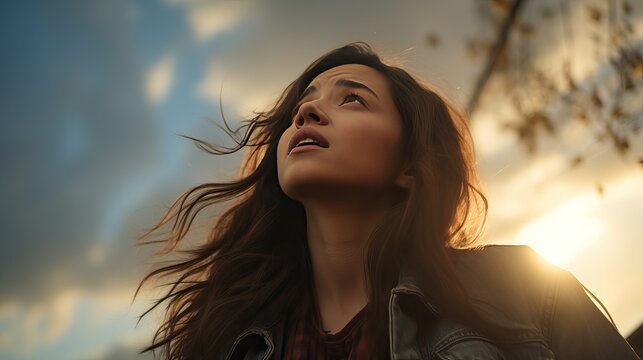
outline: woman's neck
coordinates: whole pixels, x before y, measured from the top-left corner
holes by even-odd
[[[364,267],[364,256],[368,238],[377,224],[385,216],[387,205],[375,201],[368,203],[342,203],[306,204],[307,230],[307,237],[317,298],[324,328],[334,332],[339,330],[357,313],[365,306],[368,300]]]

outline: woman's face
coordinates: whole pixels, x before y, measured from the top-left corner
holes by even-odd
[[[386,78],[376,70],[365,65],[347,64],[330,69],[317,76],[309,85],[299,102],[299,110],[293,119],[290,127],[285,130],[279,141],[277,154],[278,177],[281,188],[289,197],[300,201],[314,197],[324,198],[342,196],[382,196],[395,187],[396,179],[401,171],[401,120],[391,96]],[[325,147],[311,145],[296,147],[290,152],[291,143],[300,136],[321,141]],[[315,132],[301,135],[310,130]]]

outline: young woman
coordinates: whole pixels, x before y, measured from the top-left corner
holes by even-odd
[[[194,138],[202,148],[216,155],[249,149],[237,181],[204,184],[184,193],[172,206],[164,218],[143,237],[174,220],[165,251],[172,252],[186,235],[197,213],[210,205],[232,201],[202,245],[186,250],[187,258],[151,272],[140,285],[152,277],[172,276],[172,288],[151,308],[167,302],[166,318],[147,350],[162,349],[167,359],[635,359],[635,353],[587,296],[582,285],[569,273],[545,264],[527,246],[493,246],[470,248],[486,216],[487,202],[477,186],[473,149],[465,119],[437,94],[401,68],[387,65],[364,43],[353,43],[323,55],[290,84],[271,110],[258,114],[229,135],[244,134],[235,148],[222,149]]]

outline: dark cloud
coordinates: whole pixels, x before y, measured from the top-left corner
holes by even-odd
[[[63,4],[45,3],[35,6],[25,2],[16,3],[9,12],[3,12],[3,26],[11,31],[2,31],[4,47],[1,70],[3,85],[0,160],[3,175],[0,196],[3,208],[1,218],[0,286],[4,298],[24,291],[29,292],[46,285],[46,280],[59,264],[76,264],[85,257],[101,218],[106,210],[103,206],[117,190],[126,184],[128,175],[151,170],[158,166],[159,128],[152,110],[147,104],[142,87],[142,63],[128,32],[129,23],[125,15],[125,2],[107,3],[76,1]]]
[[[178,99],[166,107],[153,107],[146,98],[145,75],[153,63],[176,43],[183,44],[191,33],[184,23],[186,15],[175,7],[161,3],[67,1],[62,4],[45,3],[36,6],[23,1],[2,14],[2,41],[7,51],[2,58],[2,122],[0,126],[0,166],[2,170],[0,232],[0,302],[7,299],[36,302],[65,287],[95,288],[117,284],[131,287],[148,267],[144,265],[153,249],[133,247],[134,239],[157,220],[171,201],[189,186],[234,169],[239,160],[237,155],[219,159],[199,152],[191,142],[175,135],[181,133],[202,137],[210,141],[231,141],[206,135],[216,129],[212,123],[203,120],[195,126],[201,115],[217,114],[219,110],[194,102],[194,89],[198,81],[200,61],[189,61],[190,67],[180,73]]]

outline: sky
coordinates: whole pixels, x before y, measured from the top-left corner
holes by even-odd
[[[478,0],[440,1],[268,1],[136,0],[39,2],[27,0],[0,4],[1,84],[0,167],[2,171],[0,245],[0,358],[93,360],[149,358],[135,355],[149,340],[161,317],[156,313],[137,324],[137,318],[159,293],[149,287],[133,302],[135,286],[153,266],[152,249],[134,246],[135,238],[154,224],[177,196],[194,185],[236,176],[240,154],[217,157],[202,152],[180,134],[226,145],[233,144],[217,127],[221,110],[232,124],[271,105],[286,86],[311,62],[327,51],[353,41],[366,40],[383,56],[402,63],[412,72],[426,79],[461,107],[466,103],[485,61],[466,56],[466,41],[478,37],[492,38],[493,31],[481,15]],[[643,323],[643,264],[640,260],[643,253],[643,169],[635,158],[643,156],[643,138],[633,136],[631,157],[624,157],[588,136],[587,129],[571,121],[561,126],[560,137],[543,136],[536,156],[525,152],[513,133],[505,131],[499,119],[506,106],[506,95],[494,90],[493,84],[471,121],[479,170],[490,205],[484,242],[530,245],[546,259],[570,271],[603,301],[624,336]],[[567,1],[576,41],[571,51],[554,27],[544,27],[533,58],[546,66],[573,52],[580,84],[604,76],[606,64],[591,60],[593,52],[587,37],[585,5],[602,1]],[[634,3],[635,42],[643,45],[643,4]],[[579,167],[568,167],[579,146],[590,155]],[[437,46],[427,45],[427,33],[439,36]],[[540,11],[534,4],[525,10],[525,16]],[[545,0],[537,6],[556,6],[560,2]]]

